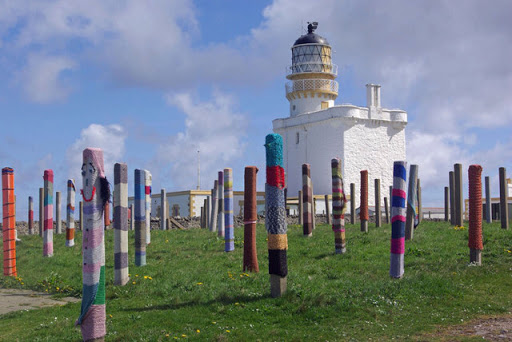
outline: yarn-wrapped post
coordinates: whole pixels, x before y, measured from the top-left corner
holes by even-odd
[[[413,238],[414,229],[417,224],[416,219],[417,212],[416,211],[416,195],[417,185],[418,165],[410,164],[409,179],[407,198],[406,224],[405,229],[405,240],[412,240]]]
[[[15,208],[14,181],[14,170],[9,167],[2,168],[2,176],[3,222],[2,226],[3,246],[3,276],[17,276],[16,261],[16,250],[15,223],[16,225]]]
[[[286,214],[284,197],[285,177],[283,165],[283,142],[282,137],[278,134],[270,134],[266,136],[266,172],[265,199],[266,227],[268,235],[268,248],[269,270],[271,286],[271,295],[273,298],[282,296],[286,292],[287,286],[287,276],[288,272],[287,261],[287,250],[288,248]]]
[[[105,288],[105,261],[104,228],[104,205],[109,200],[110,194],[109,185],[105,175],[102,150],[98,148],[86,148],[83,152],[82,176],[83,186],[81,193],[83,199],[84,221],[84,228],[82,238],[83,270],[83,286],[81,312],[76,324],[81,326],[83,341],[95,341],[102,340],[106,334],[106,311]]]
[[[133,208],[135,235],[135,266],[146,266],[146,225],[145,192],[145,170],[136,169],[134,172],[134,203]]]
[[[391,212],[392,232],[391,237],[390,276],[393,278],[401,278],[404,273],[405,232],[406,210],[406,171],[406,161],[394,161],[393,178],[393,185],[391,205],[392,207]]]
[[[127,165],[124,163],[115,163],[114,168],[114,220],[113,224],[114,228],[114,285],[124,285],[129,281],[128,272],[128,176]]]
[[[259,268],[257,256],[256,241],[257,206],[256,195],[256,185],[258,168],[255,166],[245,167],[244,182],[244,246],[243,267],[243,271],[259,272]]]
[[[507,201],[508,199],[508,187],[506,175],[506,169],[503,167],[499,167],[499,177],[500,199],[500,207],[501,229],[508,229],[509,225],[509,217]]]
[[[350,183],[350,222],[351,224],[355,224],[356,220],[356,206],[355,199],[356,201],[355,188],[355,183]]]
[[[375,221],[376,227],[381,227],[382,215],[381,210],[381,206],[380,185],[380,179],[376,179],[374,180],[375,200]]]
[[[234,238],[233,203],[233,176],[231,168],[224,168],[224,201],[225,223],[225,252],[229,252],[234,251]]]
[[[492,223],[492,217],[491,204],[490,185],[490,180],[489,176],[485,176],[485,189],[486,205],[485,210],[486,216],[485,214],[486,222],[488,223]]]
[[[302,164],[302,179],[303,213],[303,235],[306,237],[311,237],[313,228],[313,203],[312,184],[310,172],[310,164]]]
[[[482,185],[481,179],[482,167],[479,165],[470,165],[468,172],[469,190],[469,222],[468,233],[469,237],[468,242],[468,246],[470,249],[470,262],[481,266],[481,251],[483,250],[482,235]]]
[[[28,199],[28,234],[31,235],[33,234],[33,218],[34,214],[33,207],[33,200],[32,196],[29,196]]]
[[[344,216],[346,208],[346,197],[344,192],[342,174],[341,160],[338,158],[334,158],[331,160],[332,178],[332,206],[333,218],[332,229],[334,233],[335,243],[335,254],[342,254],[346,252],[345,227],[345,220]]]
[[[455,225],[455,176],[453,171],[449,171],[449,185],[450,203],[449,201],[450,209],[450,223],[451,225]]]
[[[44,221],[43,230],[43,257],[53,257],[53,177],[54,179],[53,171],[50,169],[44,171],[44,177],[43,175],[44,183],[44,211],[43,223]]]
[[[56,230],[56,234],[61,234],[62,232],[61,212],[61,192],[56,192],[55,195],[55,212]]]
[[[163,230],[167,230],[167,226],[166,224],[168,212],[167,210],[166,191],[165,189],[161,189],[160,200],[161,204],[160,217],[160,229]]]
[[[39,230],[39,236],[42,237],[43,237],[44,214],[44,188],[39,188],[39,222],[38,226]]]
[[[360,195],[360,226],[362,232],[368,232],[368,221],[369,217],[368,208],[368,170],[363,170],[359,172],[361,176]]]
[[[216,232],[217,231],[218,211],[218,180],[214,180],[214,186],[212,192],[212,207],[210,219],[210,224],[209,224],[211,233],[212,232]]]
[[[225,228],[224,205],[224,172],[219,170],[218,175],[218,219],[217,228],[218,236],[224,238],[225,236]]]
[[[146,243],[148,246],[151,242],[151,204],[152,182],[152,175],[148,170],[144,170],[145,192],[145,217],[146,239]]]
[[[75,193],[76,195],[75,183],[73,179],[68,179],[67,184],[67,195],[66,218],[66,244],[65,242],[66,247],[70,247],[74,246],[75,224],[75,219],[74,215],[75,207]]]

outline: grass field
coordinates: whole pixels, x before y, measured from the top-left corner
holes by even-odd
[[[469,266],[468,230],[455,230],[446,222],[423,222],[415,232],[414,240],[406,243],[404,278],[398,280],[389,278],[390,224],[376,229],[371,223],[369,234],[360,233],[358,225],[347,225],[347,254],[334,255],[334,237],[329,225],[318,225],[311,238],[303,238],[300,225],[288,226],[288,291],[284,297],[271,299],[266,244],[266,233],[263,225],[257,226],[257,242],[260,273],[242,273],[243,228],[235,229],[236,249],[233,253],[224,253],[224,242],[208,231],[199,229],[163,231],[152,231],[151,245],[147,248],[147,267],[134,267],[134,234],[130,231],[130,282],[122,287],[113,285],[113,230],[106,231],[107,341],[164,341],[177,339],[230,341],[311,340],[318,341],[357,340],[407,340],[443,325],[459,324],[482,315],[508,313],[512,306],[512,232],[500,229],[499,224],[484,224],[483,267]],[[38,236],[23,236],[17,250],[18,279],[0,276],[0,286],[26,288],[51,292],[58,296],[81,296],[81,235],[78,231],[75,248],[65,248],[65,234],[54,235],[55,255],[51,258],[42,258],[42,239]],[[77,341],[81,339],[79,328],[73,326],[80,311],[80,303],[0,316],[0,341]]]

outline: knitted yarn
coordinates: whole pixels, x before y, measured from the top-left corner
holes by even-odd
[[[234,238],[233,203],[233,176],[231,168],[224,168],[224,202],[225,224],[225,252],[229,252],[234,251]]]
[[[32,196],[29,196],[28,201],[28,209],[29,207],[28,214],[28,234],[31,235],[33,234],[33,219],[34,215],[33,206],[33,200]]]
[[[145,185],[145,170],[136,169],[134,172],[134,200],[133,209],[135,236],[135,266],[146,266],[146,236],[147,232],[146,228]]]
[[[302,164],[302,179],[303,213],[303,236],[311,236],[314,228],[313,211],[313,201],[312,184],[310,172],[310,164]],[[282,173],[284,176],[284,171]]]
[[[368,207],[368,172],[367,170],[364,170],[360,171],[361,178],[360,193],[360,219],[361,221],[366,220],[367,222],[369,218]]]
[[[128,192],[127,165],[123,163],[116,163],[114,166],[114,220],[113,224],[114,228],[114,285],[124,285],[129,281],[128,274]]]
[[[14,179],[14,170],[9,167],[2,168],[2,180],[3,218],[2,232],[3,238],[3,272],[4,276],[17,276],[16,261],[15,221],[16,223],[15,210]]]
[[[224,229],[225,224],[224,209],[224,172],[219,170],[218,175],[218,219],[217,228],[218,236],[220,237],[224,237],[225,233],[225,227]]]
[[[248,271],[259,272],[259,267],[257,258],[256,239],[257,206],[256,185],[258,168],[255,166],[245,167],[244,182],[244,248],[243,267],[243,271]]]
[[[83,199],[83,232],[82,243],[83,265],[83,287],[81,313],[76,323],[81,325],[82,336],[84,341],[101,338],[106,335],[105,277],[104,219],[103,214],[105,198],[103,196],[105,189],[101,189],[105,183],[100,171],[103,167],[103,154],[101,149],[88,149],[83,151],[83,165],[82,170],[83,188],[81,192]]]
[[[405,232],[406,210],[406,161],[394,161],[393,178],[393,185],[391,207],[391,220],[392,224],[391,243],[390,270],[390,276],[394,278],[401,278],[404,273]]]
[[[481,179],[482,167],[479,165],[470,165],[468,172],[469,180],[469,222],[468,235],[469,233],[468,245],[470,249],[483,250],[482,233],[482,184]]]
[[[346,197],[344,192],[342,174],[341,160],[338,158],[334,158],[331,160],[332,176],[332,208],[333,216],[332,229],[334,233],[335,243],[335,254],[341,254],[346,252],[345,225],[345,218],[344,216],[346,208]]]
[[[151,242],[151,205],[152,182],[152,175],[148,170],[144,170],[144,181],[145,186],[144,190],[145,198],[145,217],[146,239],[146,243],[148,246]]]
[[[53,180],[54,176],[52,170],[45,170],[43,178],[44,180],[44,219],[43,232],[43,257],[49,257],[53,256]]]

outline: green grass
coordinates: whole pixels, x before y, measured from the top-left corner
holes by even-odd
[[[236,251],[231,253],[224,253],[224,242],[206,230],[194,229],[186,231],[152,231],[152,242],[147,251],[147,267],[134,267],[133,243],[134,233],[130,232],[130,281],[125,287],[113,286],[113,230],[106,232],[107,341],[153,341],[178,339],[231,341],[308,340],[374,340],[409,339],[443,325],[457,324],[482,315],[509,313],[512,300],[512,252],[512,232],[501,230],[498,223],[484,226],[483,267],[469,266],[468,230],[455,230],[446,223],[424,221],[415,232],[414,241],[406,243],[405,277],[399,280],[389,278],[390,225],[378,229],[370,224],[370,234],[361,233],[358,226],[347,225],[347,254],[334,255],[334,237],[329,225],[318,225],[311,238],[304,238],[298,225],[289,225],[288,276],[288,290],[284,297],[274,299],[269,296],[270,289],[264,225],[257,225],[257,241],[260,273],[244,275],[242,271],[243,247],[243,228],[236,229]],[[18,279],[0,276],[0,286],[47,290],[57,296],[71,295],[81,296],[81,234],[77,233],[75,248],[65,248],[65,235],[54,235],[55,256],[51,258],[42,258],[42,242],[40,236],[23,236],[17,250]],[[80,313],[80,303],[0,316],[0,340],[45,341],[79,341],[82,335],[73,323]]]

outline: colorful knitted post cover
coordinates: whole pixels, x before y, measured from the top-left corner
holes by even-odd
[[[225,252],[234,251],[234,238],[233,203],[233,176],[231,168],[224,168],[224,202],[225,224]]]
[[[66,218],[67,222],[66,233],[66,247],[70,247],[74,246],[75,224],[75,218],[74,214],[75,210],[75,194],[76,192],[74,179],[68,179],[67,186],[67,214]]]
[[[359,172],[361,176],[360,197],[360,215],[361,227],[361,231],[368,232],[368,221],[369,217],[368,206],[368,170],[363,170]]]
[[[410,241],[413,237],[413,233],[414,229],[418,224],[417,209],[417,185],[418,165],[412,163],[410,167],[407,200],[406,227],[405,228],[405,239]]]
[[[219,205],[218,212],[218,221],[217,228],[218,236],[220,237],[224,237],[225,233],[225,228],[224,201],[224,172],[219,170],[218,175],[218,201]]]
[[[29,207],[28,214],[28,234],[31,235],[33,234],[33,219],[34,215],[33,206],[33,200],[32,196],[29,196],[28,201],[28,209]]]
[[[303,205],[303,236],[311,236],[314,228],[313,213],[313,202],[312,183],[310,173],[310,164],[302,164],[302,181],[303,189],[302,187]],[[283,177],[283,184],[284,182],[284,172],[281,176]]]
[[[146,235],[147,231],[146,229],[145,184],[145,170],[135,169],[134,186],[134,203],[133,207],[134,217],[135,239],[135,266],[146,266]]]
[[[244,182],[244,248],[243,267],[243,271],[248,271],[259,272],[259,268],[257,256],[256,241],[257,206],[256,185],[258,168],[255,166],[245,167]]]
[[[44,215],[43,222],[44,220],[43,231],[43,256],[48,257],[53,257],[53,170],[45,170],[43,178],[44,180]]]
[[[15,229],[16,218],[15,213],[14,177],[14,170],[9,167],[2,168],[2,185],[3,211],[3,223],[2,227],[3,243],[3,272],[4,276],[17,276],[16,263],[16,252]]]
[[[269,273],[271,276],[278,276],[281,280],[285,280],[288,273],[287,260],[287,250],[288,246],[287,237],[287,229],[286,214],[284,196],[285,181],[283,163],[283,142],[282,137],[278,134],[270,134],[266,136],[265,146],[266,148],[266,172],[265,199],[266,227],[268,235]],[[274,285],[271,279],[271,290]]]
[[[390,262],[390,276],[394,278],[401,278],[404,273],[405,231],[406,209],[406,161],[395,161],[394,164],[393,176],[392,205],[391,213],[392,221],[391,251]]]
[[[479,264],[481,262],[480,258],[476,258],[476,254],[481,254],[477,251],[483,251],[482,232],[482,184],[481,179],[482,167],[479,165],[470,165],[468,172],[469,180],[469,225],[468,232],[469,236],[468,245],[470,249],[470,262],[475,262]]]
[[[215,180],[213,189],[212,194],[212,208],[210,218],[209,217],[210,222],[209,226],[211,232],[216,232],[217,230],[218,210],[218,180]]]
[[[345,227],[345,222],[346,198],[343,185],[341,161],[338,157],[331,160],[332,174],[332,207],[333,217],[332,230],[334,231],[335,245],[335,254],[341,254],[346,252]]]
[[[151,173],[147,170],[144,170],[145,192],[145,221],[146,227],[146,243],[148,246],[151,242],[151,234],[150,230],[151,226],[151,204],[152,182],[152,177]]]
[[[128,274],[128,184],[127,165],[123,163],[116,163],[114,166],[114,220],[113,224],[114,226],[114,285],[124,285],[129,281]]]
[[[104,174],[103,151],[98,148],[86,148],[83,152],[82,176],[83,186],[81,193],[83,200],[83,216],[84,220],[82,242],[83,266],[83,287],[81,313],[76,323],[81,326],[82,337],[84,341],[103,338],[106,334],[105,275],[104,217],[104,204],[109,200],[110,194],[109,186]]]

